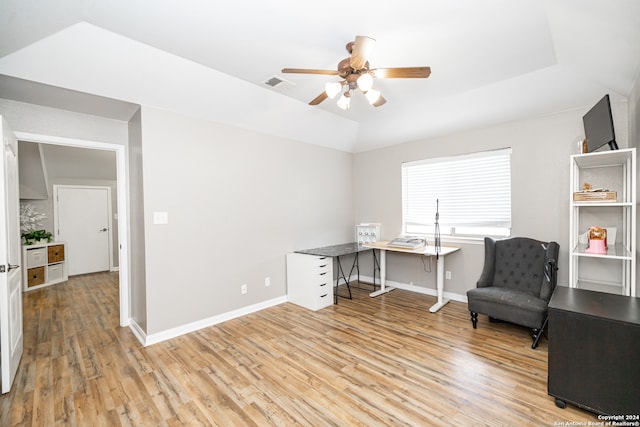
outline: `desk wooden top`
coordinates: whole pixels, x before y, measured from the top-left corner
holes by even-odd
[[[409,248],[405,248],[394,246],[388,245],[389,241],[384,241],[380,242],[374,242],[363,244],[362,246],[367,248],[384,250],[414,254],[435,256],[437,254],[434,246],[429,245],[422,247],[413,249]],[[443,256],[448,255],[461,249],[457,247],[453,247],[441,246],[439,254]]]

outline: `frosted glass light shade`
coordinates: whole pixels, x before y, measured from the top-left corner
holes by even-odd
[[[325,91],[328,97],[332,99],[340,92],[342,87],[341,83],[337,82],[327,82],[325,86]]]
[[[350,97],[348,97],[343,94],[339,100],[337,102],[337,106],[342,109],[344,110],[348,110],[350,107]]]
[[[381,93],[375,89],[371,89],[365,93],[365,96],[369,102],[369,103],[373,105],[380,97]]]
[[[357,83],[358,87],[364,92],[365,92],[369,91],[372,87],[373,83],[373,79],[371,75],[367,73],[366,73],[357,78]]]

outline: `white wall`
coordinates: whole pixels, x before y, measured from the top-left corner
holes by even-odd
[[[354,155],[355,222],[382,222],[383,238],[391,238],[401,233],[401,162],[433,158],[512,146],[512,235],[530,237],[544,241],[556,240],[560,245],[559,284],[568,284],[569,196],[569,156],[578,152],[577,142],[584,137],[582,117],[588,108],[577,110],[421,141],[413,142]],[[482,243],[455,243],[451,246],[460,246],[462,250],[446,258],[446,269],[452,271],[452,279],[445,282],[445,291],[466,297],[466,290],[474,287],[482,269],[484,254]],[[395,255],[388,257],[387,279],[401,283],[435,290],[435,265],[430,273],[418,256]],[[626,102],[612,105],[618,143],[621,148],[627,146],[627,113]]]
[[[353,240],[352,175],[352,154],[270,136],[147,107],[142,107],[142,139],[146,264],[147,334],[153,334],[286,295],[285,255],[290,251]],[[168,212],[168,225],[153,225],[153,212]],[[240,295],[241,284],[248,284],[248,294]],[[266,277],[272,279],[270,288],[263,285]]]
[[[83,114],[52,108],[8,100],[0,98],[0,112],[5,118],[13,131],[20,131],[51,136],[55,136],[116,144],[127,145],[127,122]]]

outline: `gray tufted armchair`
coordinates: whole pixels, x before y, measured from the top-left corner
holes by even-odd
[[[557,277],[557,262],[559,246],[556,242],[545,242],[523,237],[516,237],[497,240],[485,236],[485,257],[483,271],[477,283],[477,287],[467,292],[468,302],[473,328],[477,328],[477,313],[487,314],[491,320],[496,319],[513,323],[531,328],[533,341],[532,348],[536,348],[547,324],[547,306],[556,285]]]

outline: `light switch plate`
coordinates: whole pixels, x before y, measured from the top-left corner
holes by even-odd
[[[168,224],[168,212],[154,212],[153,215],[153,220],[154,224]]]

